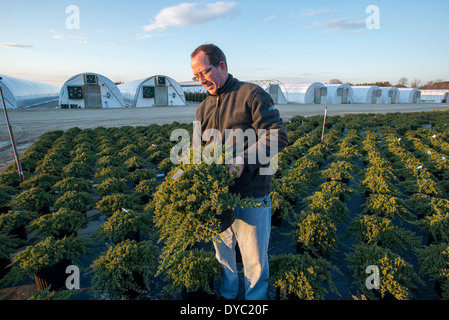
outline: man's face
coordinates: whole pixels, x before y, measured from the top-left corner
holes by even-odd
[[[214,67],[210,65],[207,57],[201,50],[198,54],[191,59],[191,66],[193,73],[198,79],[202,86],[212,95],[217,94],[219,88],[223,86],[227,79],[228,75],[225,63],[221,61],[219,65]]]

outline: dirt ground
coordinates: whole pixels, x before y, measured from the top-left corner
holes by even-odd
[[[48,131],[59,130],[66,130],[73,127],[78,127],[82,129],[100,127],[98,126],[108,127],[133,126],[171,123],[175,121],[182,122],[193,122],[198,104],[189,104],[185,106],[178,106],[143,108],[97,109],[58,109],[56,102],[35,107],[17,110],[7,110],[14,138],[19,155],[23,153],[42,134]],[[327,116],[342,115],[349,113],[377,113],[400,112],[413,112],[439,110],[449,110],[449,104],[399,104],[395,105],[383,104],[363,104],[327,105]],[[286,120],[296,115],[308,116],[315,115],[324,115],[326,105],[314,105],[289,104],[276,106],[280,112],[282,119]],[[6,118],[3,114],[0,118],[0,170],[15,160],[6,123]]]

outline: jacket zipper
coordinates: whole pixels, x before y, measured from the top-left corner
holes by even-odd
[[[219,95],[217,95],[216,108],[215,118],[216,124],[216,129],[220,131],[219,122]]]

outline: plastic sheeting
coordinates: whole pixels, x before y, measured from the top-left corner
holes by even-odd
[[[400,103],[400,92],[397,87],[380,87],[380,88],[382,92],[382,103],[387,104],[396,104]]]
[[[358,103],[377,104],[382,103],[381,95],[381,91],[378,86],[374,85],[372,86],[352,86],[353,96],[354,99],[354,103]]]
[[[327,95],[328,103],[333,104],[347,104],[354,103],[353,92],[353,90],[350,85],[346,84],[329,84],[331,85],[326,85],[327,91]]]
[[[9,109],[17,109],[30,107],[58,100],[59,92],[61,87],[56,85],[14,77],[4,75],[0,75],[3,79],[0,81],[5,102],[6,107]]]
[[[69,78],[62,87],[59,94],[59,106],[63,108],[116,108],[125,107],[124,101],[120,91],[115,83],[108,78],[100,74],[94,73],[80,73]],[[68,88],[80,88],[78,97],[74,97],[74,95],[70,96]],[[92,79],[93,83],[89,83],[87,79]]]
[[[449,90],[421,90],[421,102],[442,103],[444,100],[447,104],[447,97],[446,95]]]
[[[128,82],[118,85],[118,87],[123,97],[126,106],[131,107],[147,107],[169,105],[186,105],[186,101],[183,88],[172,78],[162,75],[155,75],[153,76]]]
[[[421,101],[421,91],[417,88],[397,88],[400,92],[400,102],[403,103],[420,103]]]
[[[328,103],[327,96],[327,88],[320,82],[314,82],[312,83],[290,83],[284,84],[286,91],[287,89],[288,102],[292,103],[309,104],[324,104]]]

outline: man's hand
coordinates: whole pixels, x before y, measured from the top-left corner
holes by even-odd
[[[238,157],[232,159],[232,162],[228,169],[229,172],[233,172],[234,170],[238,170],[237,177],[238,179],[241,175],[245,167],[244,161],[243,157],[239,156],[236,156]]]

